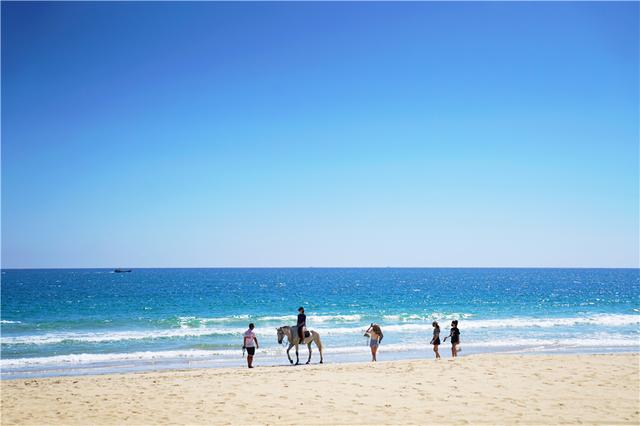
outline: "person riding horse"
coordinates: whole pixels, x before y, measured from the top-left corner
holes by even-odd
[[[297,319],[297,330],[299,339],[302,344],[304,341],[304,334],[306,326],[306,316],[304,313],[304,309],[303,307],[299,307],[298,311],[299,313]]]

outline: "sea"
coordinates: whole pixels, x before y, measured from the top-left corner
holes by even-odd
[[[368,341],[363,333],[371,323],[380,323],[384,336],[378,355],[379,360],[435,358],[430,343],[433,321],[438,321],[445,337],[453,319],[459,320],[461,356],[482,353],[550,354],[640,352],[640,270],[632,269],[319,268],[224,268],[216,269],[135,269],[125,274],[106,269],[1,270],[0,357],[2,379],[209,367],[243,366],[242,334],[253,321],[260,346],[255,359],[256,366],[287,365],[286,346],[277,343],[276,327],[295,324],[298,306],[306,308],[308,328],[317,331],[322,339],[325,363],[362,362],[370,360]],[[450,356],[448,343],[439,348],[443,358]],[[316,364],[320,359],[314,345],[311,362]],[[306,363],[308,352],[304,347],[299,356]]]

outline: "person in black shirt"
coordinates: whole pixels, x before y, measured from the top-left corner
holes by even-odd
[[[449,336],[445,337],[444,340],[446,343],[447,338],[451,337],[452,350],[451,348],[452,353],[452,357],[457,357],[458,348],[457,347],[460,342],[460,332],[458,328],[458,322],[459,321],[455,320],[451,322],[451,327]]]
[[[304,330],[306,327],[306,316],[304,313],[304,308],[300,307],[298,310],[299,313],[297,319],[298,336],[300,341],[300,344],[303,344],[304,340]]]

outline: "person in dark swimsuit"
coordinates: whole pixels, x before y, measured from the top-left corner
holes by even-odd
[[[434,321],[432,324],[433,328],[434,328],[433,333],[433,337],[430,343],[433,345],[433,350],[437,359],[440,359],[441,357],[439,353],[438,348],[441,342],[439,337],[440,333],[440,328],[438,322]]]
[[[306,326],[306,316],[304,313],[304,308],[300,307],[298,310],[299,313],[297,319],[297,323],[298,335],[301,345],[304,341],[304,329]]]
[[[457,357],[457,353],[458,351],[457,347],[460,342],[460,332],[458,328],[458,322],[459,321],[455,320],[451,323],[450,335],[444,338],[445,343],[447,338],[451,338],[452,350],[451,348],[452,353],[452,357]]]

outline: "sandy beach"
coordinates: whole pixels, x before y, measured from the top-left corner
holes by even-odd
[[[245,369],[214,369],[2,381],[2,424],[350,424],[435,424],[440,423],[469,424],[578,424],[640,424],[640,358],[638,354],[619,355],[492,355],[469,356],[456,359],[387,362]]]

